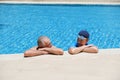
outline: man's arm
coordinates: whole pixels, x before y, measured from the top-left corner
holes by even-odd
[[[42,51],[40,50],[45,51],[52,54],[59,55],[63,55],[64,51],[62,49],[54,47],[53,45],[51,48],[42,48],[38,50]]]
[[[77,54],[83,51],[84,48],[86,48],[86,46],[82,46],[80,47],[70,48],[68,51],[69,53],[73,55],[73,54]]]
[[[83,52],[92,53],[98,53],[98,48],[95,46],[90,46],[89,48],[89,46],[85,48],[84,47]]]
[[[94,46],[89,45],[85,46],[87,45],[79,47],[73,48],[71,48],[67,51],[71,54],[77,54],[81,52],[93,53],[97,53],[98,52],[98,48]]]
[[[44,51],[36,50],[36,47],[35,47],[33,48],[32,48],[24,52],[24,57],[31,57],[40,55],[47,54],[49,53],[46,51]]]

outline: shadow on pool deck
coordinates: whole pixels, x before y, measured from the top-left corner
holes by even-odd
[[[24,58],[22,54],[4,55],[0,55],[0,80],[41,80],[39,79],[44,80],[120,80],[120,75],[119,77],[120,71],[120,49],[101,49],[98,54],[91,54],[83,53],[75,55],[70,55],[66,52],[65,51],[65,55],[61,56],[51,55],[45,55],[33,57],[28,58]]]

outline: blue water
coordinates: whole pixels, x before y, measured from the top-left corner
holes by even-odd
[[[0,54],[20,53],[22,53],[26,50],[32,47],[37,45],[37,40],[40,35],[44,35],[48,36],[51,40],[53,45],[54,45],[65,50],[76,42],[77,35],[80,30],[86,30],[90,33],[90,37],[89,44],[93,44],[97,46],[101,49],[112,48],[120,48],[120,5],[115,6],[105,5],[56,5],[49,5],[35,4],[37,5],[31,4],[0,4]]]

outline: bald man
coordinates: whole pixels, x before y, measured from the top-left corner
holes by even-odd
[[[61,55],[63,55],[63,50],[59,48],[57,48],[51,44],[51,42],[49,38],[45,36],[40,36],[38,39],[37,44],[38,42],[38,46],[32,48],[24,52],[24,57],[29,57],[42,55],[47,54]]]

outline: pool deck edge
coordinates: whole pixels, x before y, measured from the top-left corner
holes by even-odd
[[[23,59],[24,57],[23,53],[17,53],[19,54],[15,53],[17,54],[1,54],[0,56],[0,60],[10,60]],[[99,56],[100,55],[117,55],[115,54],[120,55],[120,48],[116,48],[114,49],[99,49],[99,52],[96,54],[95,55]],[[85,56],[90,55],[94,54],[95,53],[81,53],[79,54],[75,54],[79,56],[82,55],[87,55]],[[64,51],[64,55],[62,55],[63,57],[66,56],[73,56],[69,54],[68,51]],[[43,56],[47,56],[49,55],[42,55],[39,57]],[[49,56],[54,56],[55,55],[51,55]],[[58,54],[57,56],[59,56]]]
[[[23,54],[2,55],[0,55],[0,79],[3,80],[41,80],[120,80],[120,59],[120,49],[100,49],[98,54],[87,54],[83,53],[74,55],[70,55],[67,51],[65,51],[65,55],[60,56],[52,55],[43,55],[34,57],[26,58],[23,57]]]
[[[101,2],[76,2],[78,1],[74,2],[73,1],[71,2],[65,1],[67,2],[63,1],[58,2],[60,1],[0,1],[0,3],[4,3],[17,4],[93,4],[97,5],[95,4],[108,5],[120,5],[120,2],[103,2],[105,1]]]

